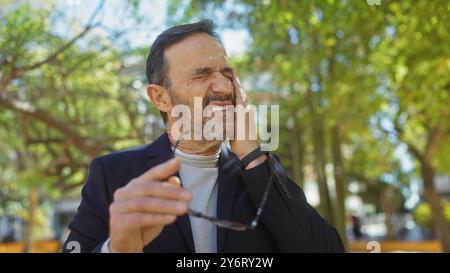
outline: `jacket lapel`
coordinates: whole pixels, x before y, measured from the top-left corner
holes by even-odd
[[[162,135],[147,148],[148,152],[149,160],[146,162],[149,169],[168,160],[173,157],[173,154],[167,133],[165,133]],[[189,217],[186,213],[185,215],[177,217],[176,223],[186,242],[191,252],[194,253],[195,251],[194,243],[192,233]],[[178,173],[174,174],[179,177]]]
[[[218,189],[217,208],[217,219],[230,219],[231,214],[239,181],[239,176],[241,172],[239,162],[237,157],[233,154],[231,152],[226,145],[222,145],[221,153],[219,159]],[[217,227],[217,253],[223,252],[225,238],[227,231],[227,229]]]

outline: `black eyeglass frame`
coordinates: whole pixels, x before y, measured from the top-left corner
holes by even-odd
[[[236,231],[241,231],[254,230],[258,224],[265,205],[267,201],[271,186],[273,184],[274,176],[278,178],[274,173],[274,169],[272,165],[269,169],[270,174],[268,183],[264,192],[255,216],[253,220],[252,220],[250,224],[246,224],[224,219],[220,219],[216,217],[206,215],[202,213],[189,208],[187,212],[190,216],[199,218],[204,219],[214,224],[219,227],[228,229]],[[175,143],[173,150],[174,155],[180,140]],[[270,154],[267,154],[267,161],[273,160]]]

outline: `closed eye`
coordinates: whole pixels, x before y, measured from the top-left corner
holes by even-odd
[[[192,76],[193,79],[205,79],[215,72],[216,71],[209,67],[202,67],[204,68],[200,68],[195,71]],[[230,79],[232,79],[232,74],[233,76],[232,69],[233,68],[227,67],[224,68],[220,70],[220,72],[222,75]]]
[[[197,75],[193,76],[193,80],[203,80],[207,79],[210,75],[209,73],[204,73],[206,74],[195,74]]]
[[[227,67],[223,69],[222,69],[221,73],[226,77],[230,79],[232,79],[233,73],[232,74],[232,69],[228,67]]]

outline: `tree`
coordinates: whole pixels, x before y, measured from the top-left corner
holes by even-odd
[[[396,141],[407,146],[409,152],[416,161],[418,171],[422,178],[426,199],[432,208],[432,216],[434,228],[441,242],[445,252],[450,252],[450,226],[446,223],[443,212],[442,201],[435,188],[436,165],[438,164],[437,151],[450,144],[447,136],[450,131],[450,80],[448,76],[450,71],[450,50],[444,45],[450,42],[450,34],[449,14],[440,3],[431,3],[424,1],[404,1],[391,3],[389,7],[389,23],[388,34],[380,43],[380,51],[373,56],[378,60],[379,69],[386,74],[386,80],[384,86],[388,92],[386,96],[389,102],[390,106],[383,111],[386,117],[391,120],[390,126],[383,125],[381,118],[379,127]],[[450,172],[448,167],[441,171]]]
[[[147,140],[148,125],[147,118],[153,116],[143,95],[138,93],[133,84],[136,80],[143,79],[143,70],[144,49],[119,47],[119,38],[127,31],[123,29],[116,30],[107,37],[92,33],[94,29],[108,31],[97,16],[103,11],[104,1],[100,1],[85,26],[72,37],[56,32],[52,26],[58,22],[64,25],[65,15],[46,6],[34,7],[25,4],[12,6],[0,20],[0,119],[2,143],[0,145],[0,187],[6,187],[12,183],[18,183],[25,190],[19,201],[28,208],[28,228],[25,245],[28,251],[32,239],[35,213],[42,200],[51,197],[57,197],[79,189],[85,180],[88,164],[91,159],[105,152],[143,143]],[[134,73],[128,63],[137,56],[141,61],[132,65],[139,67]]]

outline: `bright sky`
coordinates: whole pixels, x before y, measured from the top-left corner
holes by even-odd
[[[130,34],[133,46],[150,46],[152,42],[160,32],[167,28],[165,24],[167,4],[167,0],[147,0],[140,3],[139,14],[145,17],[148,22],[143,29],[134,30]],[[69,19],[68,24],[74,21],[86,23],[99,2],[99,0],[66,0],[57,2],[58,9],[62,10]],[[109,0],[105,2],[104,10],[100,15],[103,24],[112,29],[123,28],[123,26],[131,25],[132,21],[126,14],[127,1],[119,0]],[[225,48],[230,56],[238,55],[244,52],[248,36],[245,30],[228,30],[218,30],[222,36]],[[69,32],[75,32],[70,34],[75,35],[79,29],[66,29],[60,31]]]

